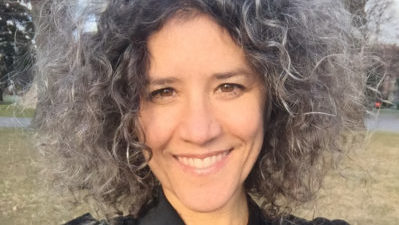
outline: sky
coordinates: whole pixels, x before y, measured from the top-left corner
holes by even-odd
[[[388,43],[394,43],[399,44],[399,0],[393,0],[393,5],[391,9],[390,8],[390,13],[392,13],[392,18],[393,16],[392,22],[385,24],[381,27],[381,34],[379,38],[380,41]]]

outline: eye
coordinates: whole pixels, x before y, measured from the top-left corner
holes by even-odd
[[[172,88],[166,87],[168,88],[163,88],[152,91],[149,95],[149,99],[154,102],[165,103],[169,102],[172,97],[176,95],[176,91]]]
[[[216,93],[221,95],[223,97],[229,98],[239,96],[242,94],[245,89],[245,87],[244,86],[240,84],[230,83],[226,83],[219,85],[216,90]]]

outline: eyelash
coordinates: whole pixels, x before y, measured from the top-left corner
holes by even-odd
[[[220,85],[219,85],[217,89],[217,90],[221,90],[221,88],[226,87],[227,87],[231,88],[236,89],[236,88],[240,90],[245,90],[246,88],[242,85],[234,83],[224,83]],[[231,92],[235,90],[230,90],[232,91],[228,91],[226,92]]]
[[[216,88],[215,93],[221,92],[219,93],[223,94],[230,95],[232,96],[223,96],[226,97],[234,97],[240,95],[240,93],[233,93],[236,91],[243,91],[247,88],[240,84],[232,83],[223,83]],[[155,101],[156,99],[174,97],[172,96],[176,95],[176,91],[175,89],[170,87],[165,87],[167,88],[163,88],[155,90],[151,92],[150,93],[148,97],[150,101]],[[231,90],[223,91],[222,88],[231,88]],[[164,97],[163,94],[167,94]]]
[[[152,99],[164,97],[169,97],[175,94],[176,91],[172,88],[168,87],[167,88],[163,88],[152,91],[149,95],[149,98]],[[167,92],[172,94],[166,96],[162,96],[162,95]]]

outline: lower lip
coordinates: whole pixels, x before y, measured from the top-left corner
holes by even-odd
[[[206,168],[201,168],[201,169],[189,166],[182,163],[175,157],[174,158],[178,164],[183,170],[185,172],[196,175],[203,176],[204,176],[217,173],[219,171],[225,166],[227,162],[230,157],[232,150],[229,150],[227,154],[221,160],[210,166]]]

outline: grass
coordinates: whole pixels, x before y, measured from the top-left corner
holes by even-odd
[[[391,116],[397,119],[399,119],[399,109],[381,109],[380,112],[380,114],[385,115]]]
[[[29,134],[21,129],[9,128],[0,128],[0,220],[0,224],[9,225],[28,225],[51,224],[61,224],[74,217],[81,215],[89,210],[85,205],[75,206],[67,204],[67,198],[63,198],[53,193],[49,193],[44,186],[43,177],[40,176],[37,161],[38,153],[30,146],[33,146]]]
[[[0,104],[0,117],[33,117],[35,110],[36,109],[27,108],[23,108],[14,104]]]
[[[399,119],[399,109],[385,108],[381,108],[383,109],[374,109],[369,112],[372,114],[368,115],[371,117],[376,116],[383,116],[392,118],[397,119]]]
[[[324,187],[321,191],[317,201],[297,210],[295,214],[309,219],[313,217],[342,218],[354,225],[372,224],[377,225],[396,225],[399,220],[399,133],[389,133],[377,132],[370,140],[367,148],[351,154],[344,160],[340,171],[331,172],[327,177]],[[68,220],[91,210],[85,205],[72,206],[66,203],[71,198],[61,197],[44,189],[43,179],[40,175],[36,161],[38,154],[31,146],[30,135],[20,129],[3,129],[0,132],[0,188],[0,218],[1,224],[25,225],[54,224],[61,224]]]
[[[340,170],[332,172],[326,178],[324,186],[315,202],[297,211],[296,214],[309,219],[313,217],[342,218],[346,220],[352,225],[361,225],[365,224],[382,225],[398,225],[399,216],[399,133],[376,132],[371,138],[366,149],[352,153],[343,162]]]

